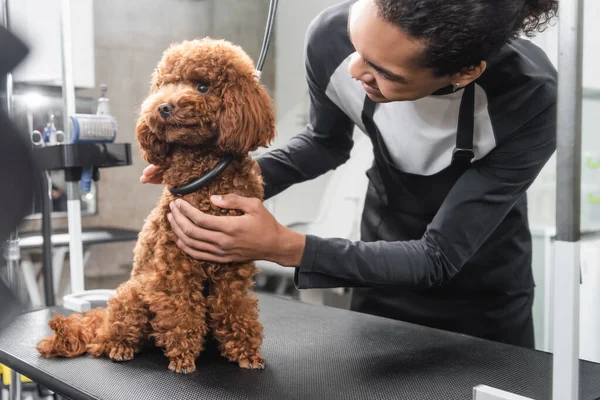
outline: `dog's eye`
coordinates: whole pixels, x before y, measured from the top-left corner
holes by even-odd
[[[201,93],[207,93],[209,90],[209,86],[206,84],[202,84],[204,83],[197,85],[197,90]]]

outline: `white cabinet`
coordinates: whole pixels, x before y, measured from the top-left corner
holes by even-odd
[[[596,229],[582,230],[581,250],[580,254],[581,262],[580,304],[579,349],[581,359],[600,363],[600,307],[597,306],[600,302],[600,227]],[[532,227],[533,255],[532,266],[536,285],[533,312],[536,349],[548,352],[553,352],[553,310],[554,290],[553,271],[561,266],[555,264],[555,228],[538,228]]]
[[[62,0],[8,0],[9,15],[11,30],[30,47],[30,53],[26,60],[13,71],[13,78],[15,83],[24,83],[57,86],[62,86],[61,31],[61,14]],[[93,0],[71,0],[72,53],[73,65],[73,79],[76,88],[95,88],[95,60],[94,35]]]

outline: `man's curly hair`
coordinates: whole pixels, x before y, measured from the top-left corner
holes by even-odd
[[[426,43],[427,48],[420,60],[421,66],[432,69],[435,75],[440,76],[455,73],[466,67],[474,66],[496,54],[507,42],[522,35],[532,37],[538,32],[542,32],[558,14],[558,0],[375,0],[379,14],[383,19],[396,25],[415,39],[422,40]]]

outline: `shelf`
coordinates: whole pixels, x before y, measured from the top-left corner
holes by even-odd
[[[73,144],[64,144],[38,148],[34,148],[34,155],[41,168],[45,170],[65,170],[75,168],[107,168],[112,167],[127,166],[132,164],[131,149],[131,143],[75,143]]]

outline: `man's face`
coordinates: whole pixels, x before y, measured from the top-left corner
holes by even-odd
[[[352,77],[360,81],[369,97],[374,101],[382,103],[386,102],[414,100],[427,96],[439,89],[454,84],[450,76],[436,77],[431,70],[419,66],[419,60],[425,49],[424,43],[412,39],[398,27],[384,20],[377,15],[377,9],[374,0],[361,0],[354,4],[351,10],[348,25],[348,32],[352,43],[356,51],[353,55],[349,67],[349,72]]]

